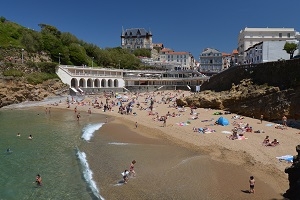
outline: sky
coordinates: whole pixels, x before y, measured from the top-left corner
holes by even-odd
[[[38,24],[47,24],[55,27],[62,32],[68,32],[74,35],[79,39],[96,45],[101,48],[111,48],[121,46],[121,35],[122,29],[137,28],[144,28],[148,31],[151,31],[153,36],[153,43],[163,43],[165,48],[169,48],[177,52],[190,52],[196,60],[199,60],[199,56],[205,48],[214,48],[225,53],[230,53],[237,48],[237,40],[239,32],[246,27],[253,28],[295,28],[296,31],[300,32],[300,0],[279,1],[263,0],[251,0],[253,1],[235,0],[228,1],[220,0],[210,0],[206,1],[196,0],[158,0],[144,1],[132,0],[128,1],[118,0],[53,0],[49,1],[37,0],[28,0],[24,1],[10,0],[1,3],[0,10],[0,15],[11,21],[28,28],[40,31]]]

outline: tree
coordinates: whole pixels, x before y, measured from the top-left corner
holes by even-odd
[[[292,59],[295,51],[297,48],[297,44],[293,43],[286,42],[283,49],[284,50],[289,54],[290,54],[290,59]]]

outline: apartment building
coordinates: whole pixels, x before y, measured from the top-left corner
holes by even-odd
[[[223,69],[222,57],[222,53],[218,50],[213,48],[206,48],[200,55],[200,72],[203,73],[211,72],[214,73],[218,73],[222,71]]]
[[[163,48],[160,52],[160,54],[159,61],[165,63],[172,63],[178,66],[183,70],[194,69],[195,65],[195,60],[191,53],[189,52],[176,52],[171,49],[167,48]]]
[[[291,40],[295,39],[296,33],[295,29],[293,28],[250,28],[246,27],[246,28],[240,31],[238,38],[238,51],[239,55],[241,55],[239,59],[239,63],[243,63],[246,56],[245,50],[249,49],[248,48],[253,46],[258,43],[266,41],[282,41]]]

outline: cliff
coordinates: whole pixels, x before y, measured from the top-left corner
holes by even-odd
[[[271,121],[276,120],[281,120],[282,116],[285,115],[290,119],[299,119],[300,115],[300,59],[295,60],[275,62],[249,66],[240,66],[234,67],[212,77],[209,81],[204,83],[201,87],[201,92],[195,94],[189,97],[177,100],[178,105],[190,106],[193,105],[198,107],[207,108],[227,110],[227,111],[250,117],[258,118],[262,115],[264,115],[264,119]]]
[[[2,78],[0,81],[0,108],[7,105],[19,103],[26,101],[38,101],[42,100],[47,97],[61,95],[65,94],[69,91],[69,87],[61,82],[59,79],[53,79],[46,81],[41,84],[34,85],[26,83],[27,82],[20,78],[17,79],[13,78]]]

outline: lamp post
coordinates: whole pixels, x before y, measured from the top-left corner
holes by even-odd
[[[92,57],[92,68],[93,66],[93,61],[94,57]]]
[[[21,51],[21,61],[23,65],[23,61],[24,55],[23,56],[24,49],[21,49],[22,53]]]
[[[61,53],[59,53],[59,66],[61,62],[60,60],[60,57]]]

